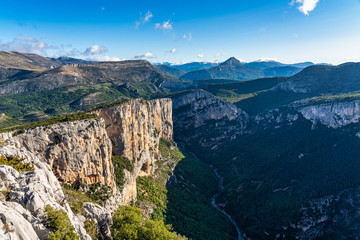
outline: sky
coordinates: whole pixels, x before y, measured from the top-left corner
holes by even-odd
[[[162,1],[80,0],[31,0],[18,0],[14,1],[0,0],[0,50],[33,53],[51,57],[66,56],[91,60],[108,61],[117,61],[127,59],[145,59],[154,63],[159,62],[184,63],[194,61],[221,62],[232,56],[246,62],[271,59],[287,63],[310,61],[317,63],[325,63],[338,64],[351,61],[360,61],[360,0],[250,0],[192,1],[188,0],[176,1]]]

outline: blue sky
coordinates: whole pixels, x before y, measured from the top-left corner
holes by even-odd
[[[245,61],[251,61],[259,59],[274,59],[288,63],[307,61],[326,62],[336,64],[351,61],[360,61],[360,0],[270,0],[174,1],[160,1],[80,0],[44,1],[40,0],[26,1],[8,1],[2,0],[0,14],[0,50],[10,51],[31,52],[47,56],[70,56],[78,58],[99,60],[144,59],[154,62],[222,61],[232,56]]]

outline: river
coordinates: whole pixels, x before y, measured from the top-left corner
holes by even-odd
[[[224,188],[223,185],[223,179],[216,169],[211,165],[210,167],[212,168],[215,174],[219,180],[218,189],[218,193],[217,193],[212,197],[211,202],[212,206],[215,208],[227,217],[234,226],[235,227],[238,234],[238,238],[236,239],[240,240],[242,239],[241,237],[241,233],[239,228],[237,224],[231,216],[226,212],[222,209],[217,206],[216,201],[217,196],[222,192]]]
[[[217,206],[216,201],[217,196],[222,192],[224,188],[223,185],[223,179],[221,175],[218,172],[216,168],[213,167],[215,166],[210,165],[210,166],[213,170],[216,176],[219,180],[218,188],[218,192],[212,197],[211,202],[212,206],[226,216],[234,226],[236,229],[238,236],[237,240],[242,240],[241,233],[239,228],[237,224],[231,216],[226,212],[222,209]],[[191,152],[190,152],[193,156],[195,158],[199,160],[195,154]]]

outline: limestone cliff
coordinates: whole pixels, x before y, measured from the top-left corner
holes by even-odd
[[[28,129],[23,133],[15,134],[11,132],[0,134],[0,139],[6,140],[11,139],[19,142],[24,147],[48,163],[59,181],[69,184],[79,181],[89,184],[101,183],[113,188],[115,194],[106,204],[110,210],[115,210],[118,205],[127,204],[136,199],[136,178],[140,175],[150,175],[154,170],[155,163],[159,158],[158,144],[161,137],[172,141],[173,130],[172,125],[172,103],[170,99],[159,99],[146,101],[141,99],[133,99],[114,106],[93,111],[100,117],[95,119],[91,119],[55,124],[45,127],[37,127],[33,129]],[[111,155],[121,155],[130,160],[135,169],[131,172],[125,170],[125,184],[118,189],[115,185],[115,178]]]
[[[113,155],[122,155],[132,162],[134,169],[132,173],[126,171],[125,176],[126,181],[122,189],[122,196],[108,201],[108,207],[113,210],[117,205],[113,206],[114,202],[121,200],[121,204],[127,204],[136,199],[136,178],[140,176],[148,175],[154,172],[155,161],[159,160],[160,155],[158,148],[160,138],[172,140],[173,131],[172,124],[172,103],[170,99],[159,99],[148,101],[137,99],[133,100],[129,100],[122,104],[112,107],[99,110],[95,112],[99,117],[105,121],[107,133],[113,145]]]
[[[358,123],[360,120],[360,100],[354,100],[352,101],[348,101],[326,102],[319,104],[311,104],[310,106],[306,106],[299,109],[299,111],[305,118],[309,120],[316,126],[317,122],[332,128],[337,128],[342,127],[348,125],[352,123]]]
[[[174,130],[176,134],[176,141],[187,142],[192,142],[195,144],[200,144],[201,147],[209,147],[213,149],[217,148],[222,144],[226,144],[244,133],[249,122],[249,116],[246,112],[232,104],[216,97],[208,92],[197,90],[172,95],[174,116],[175,121]]]
[[[31,152],[38,155],[49,164],[57,178],[62,182],[70,184],[80,180],[88,184],[97,183],[102,183],[112,187],[116,186],[113,174],[113,168],[111,160],[112,145],[105,129],[105,122],[101,119],[92,119],[56,124],[45,127],[38,127],[34,129],[28,129],[23,133],[13,136],[13,133],[5,133],[0,135],[0,138],[4,140],[9,139],[14,139]]]

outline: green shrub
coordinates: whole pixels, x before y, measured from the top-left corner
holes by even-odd
[[[10,189],[5,189],[7,190],[0,191],[0,193],[4,196],[6,201],[10,200],[9,199],[9,195],[11,191]]]
[[[130,172],[132,172],[134,168],[134,167],[130,160],[122,156],[113,156],[112,159],[113,164],[114,168],[114,172],[116,180],[116,183],[118,187],[122,187],[124,185],[125,181],[125,176],[124,169],[126,169]]]
[[[88,185],[81,183],[71,185],[67,184],[62,184],[64,194],[71,208],[74,213],[81,213],[83,210],[83,206],[84,202],[90,202],[102,205],[105,200],[109,199],[112,193],[112,189],[109,187],[99,183]]]
[[[72,211],[76,214],[78,214],[82,212],[84,208],[83,209],[84,203],[83,201],[79,202],[70,202],[69,204]]]
[[[46,224],[50,231],[49,240],[75,240],[80,239],[79,235],[75,232],[75,228],[72,225],[66,213],[62,210],[61,209],[57,210],[52,207],[48,204],[45,208],[45,212],[47,215],[47,222]]]
[[[131,206],[122,206],[114,213],[113,220],[113,224],[111,229],[113,239],[116,240],[161,240],[182,239],[186,239],[179,236],[174,232],[171,231],[172,229],[170,225],[165,225],[163,221],[148,220],[142,221],[141,218],[141,210],[135,207]]]
[[[85,229],[88,234],[93,240],[97,239],[97,237],[98,233],[99,233],[97,228],[96,226],[96,222],[93,220],[89,220],[87,219],[84,224],[85,225]]]
[[[180,150],[176,147],[175,147],[173,143],[166,139],[162,138],[160,138],[159,145],[159,151],[162,157],[169,158],[170,158],[176,163],[177,163],[184,158],[184,156]]]
[[[176,239],[177,237],[176,233],[170,231],[172,230],[172,229],[170,225],[165,225],[163,221],[157,221],[148,219],[145,222],[139,229],[139,239],[146,240],[167,240]]]
[[[87,185],[88,189],[87,189],[85,194],[93,201],[101,204],[108,199],[109,199],[112,194],[112,189],[109,187],[105,185],[98,183],[93,183],[95,184]]]
[[[33,171],[34,169],[34,167],[29,163],[24,163],[25,158],[20,158],[17,156],[7,156],[1,155],[0,158],[0,165],[7,165],[12,167],[19,172],[24,172]]]

